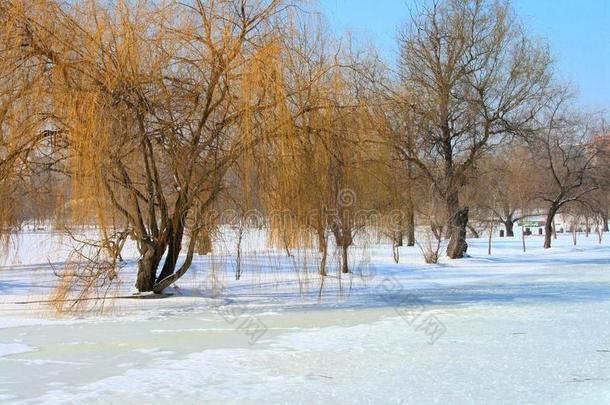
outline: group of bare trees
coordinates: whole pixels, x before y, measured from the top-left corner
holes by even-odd
[[[36,215],[65,225],[95,225],[114,264],[127,237],[135,241],[140,254],[136,284],[137,291],[162,291],[186,273],[196,252],[206,253],[219,222],[210,213],[229,207],[244,212],[255,207],[261,212],[272,243],[288,251],[295,245],[315,246],[320,254],[320,274],[325,276],[330,245],[340,250],[341,273],[349,273],[348,252],[359,232],[382,222],[380,233],[390,238],[395,247],[416,244],[416,226],[430,229],[437,239],[447,238],[447,257],[465,257],[467,230],[475,230],[474,222],[498,221],[512,237],[514,224],[525,216],[545,211],[547,217],[545,247],[550,247],[554,216],[568,205],[581,204],[598,214],[607,230],[609,190],[607,148],[592,143],[592,137],[604,130],[593,116],[574,110],[569,94],[553,76],[552,59],[545,44],[528,38],[507,3],[493,0],[444,0],[421,6],[405,26],[399,41],[400,55],[397,72],[381,62],[372,49],[356,46],[350,38],[333,38],[318,18],[282,0],[195,0],[183,2],[105,2],[93,0],[78,2],[0,0],[0,228],[5,236]],[[36,214],[25,212],[19,201],[27,192],[37,196]],[[393,221],[378,221],[388,215]]]
[[[608,151],[608,142],[592,142],[596,134],[606,133],[599,115],[577,111],[570,90],[553,78],[551,57],[545,44],[529,39],[506,3],[481,1],[443,1],[423,8],[408,24],[400,40],[401,56],[397,91],[388,91],[400,106],[394,118],[405,127],[391,132],[391,141],[403,160],[412,164],[417,178],[429,188],[446,210],[440,213],[448,239],[447,254],[450,258],[462,257],[468,248],[465,239],[468,228],[477,236],[477,232],[469,223],[469,214],[476,221],[486,223],[497,221],[504,224],[507,236],[514,236],[514,223],[536,213],[545,213],[545,248],[550,248],[555,216],[565,205],[586,207],[604,218],[600,222],[606,229],[608,206],[603,197],[608,195],[607,173],[608,166],[602,155]],[[414,176],[411,166],[407,176]]]

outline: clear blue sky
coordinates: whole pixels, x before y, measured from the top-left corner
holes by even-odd
[[[583,106],[610,110],[610,0],[512,0],[513,6],[531,36],[547,40],[555,57],[558,72],[561,78],[574,84],[580,92],[580,102]],[[406,21],[410,5],[414,4],[414,0],[318,0],[320,8],[333,30],[339,34],[350,29],[356,36],[374,42],[387,58],[394,58],[397,52],[396,41],[397,28]]]

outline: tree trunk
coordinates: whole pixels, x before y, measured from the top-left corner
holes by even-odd
[[[586,238],[588,238],[590,233],[590,221],[589,216],[585,216],[585,234]]]
[[[558,208],[556,204],[552,204],[548,211],[545,226],[545,235],[544,248],[547,249],[551,248],[552,235],[553,231],[553,227],[552,225]]]
[[[325,245],[327,245],[326,236],[326,229],[324,225],[323,225],[321,221],[317,221],[319,222],[315,225],[315,230],[317,235],[318,241],[318,248],[319,252],[323,252],[325,248]]]
[[[505,227],[506,231],[506,236],[509,237],[514,237],[514,222],[511,217],[508,217],[503,223]]]
[[[406,227],[407,246],[415,246],[415,211],[413,197],[413,184],[412,179],[413,175],[413,171],[411,162],[407,162],[407,176],[408,181],[407,186],[406,217]]]
[[[167,279],[174,274],[179,256],[182,248],[182,242],[184,234],[184,227],[181,221],[177,221],[178,225],[174,227],[170,226],[153,242],[147,241],[142,252],[142,257],[138,263],[138,272],[135,286],[139,292],[143,292],[156,291],[156,285],[162,280]],[[166,257],[161,271],[159,275],[156,274],[162,258],[167,251]],[[197,241],[192,241],[193,249]]]
[[[576,226],[574,226],[572,232],[573,245],[576,246],[577,244],[577,230]]]
[[[238,237],[236,247],[236,259],[235,276],[235,280],[240,280],[241,278],[241,246],[243,238],[243,227],[240,225],[239,229],[237,230],[238,234]]]
[[[400,257],[399,250],[399,246],[393,243],[392,250],[394,262],[398,264],[399,262]]]
[[[603,232],[610,232],[608,224],[609,220],[609,217],[607,212],[603,213],[602,212],[603,228]]]
[[[491,255],[492,251],[492,241],[494,226],[494,219],[493,214],[490,223],[489,233],[488,242],[488,255]]]
[[[326,265],[327,260],[328,244],[325,238],[323,238],[323,244],[321,247],[321,259],[320,263],[319,274],[322,276],[327,276]]]
[[[414,211],[413,202],[410,196],[407,206],[406,224],[405,229],[406,227],[407,246],[414,246],[416,241],[415,238],[415,224]]]
[[[450,230],[450,239],[447,248],[447,256],[452,259],[463,258],[465,255],[468,246],[466,240],[466,229],[468,221],[468,215],[469,209],[466,207],[458,210],[452,217],[449,224]]]
[[[155,248],[151,246],[147,246],[144,250],[141,258],[138,262],[138,271],[135,286],[138,292],[146,292],[153,291],[153,287],[155,282],[156,271],[161,257],[160,256]]]
[[[327,275],[326,267],[328,251],[328,243],[325,226],[319,221],[316,227],[316,231],[318,239],[318,249],[321,254],[321,258],[320,262],[319,273],[322,277]]]
[[[174,272],[169,276],[156,282],[153,287],[153,291],[156,295],[162,293],[164,289],[168,287],[174,283],[186,273],[190,267],[192,263],[193,256],[197,240],[199,235],[196,229],[191,235],[191,240],[190,238],[187,254],[184,262],[178,270]]]
[[[341,247],[342,249],[342,268],[341,272],[345,274],[349,273],[348,258],[348,245],[344,243]]]
[[[352,232],[350,227],[347,223],[342,221],[341,223],[334,222],[331,226],[331,230],[335,238],[336,243],[337,247],[341,248],[342,254],[341,273],[349,273],[348,258],[348,250],[349,246],[353,243],[353,239]],[[340,217],[345,219],[345,216]]]
[[[182,243],[184,232],[183,225],[179,224],[176,228],[170,228],[168,238],[168,246],[166,258],[164,262],[162,270],[155,281],[157,283],[161,280],[166,278],[173,274],[182,248]]]
[[[403,232],[401,231],[397,231],[393,233],[393,245],[399,247],[403,246]]]

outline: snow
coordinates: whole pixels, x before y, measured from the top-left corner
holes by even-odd
[[[0,271],[0,400],[36,403],[168,403],[288,403],[332,402],[337,403],[551,403],[555,404],[610,403],[610,243],[580,236],[576,247],[569,235],[559,235],[551,250],[543,250],[541,237],[528,237],[526,253],[522,252],[520,238],[493,239],[492,256],[487,256],[487,240],[469,240],[470,258],[426,266],[417,247],[401,247],[400,264],[393,263],[390,244],[363,239],[351,251],[353,274],[338,278],[336,256],[331,259],[332,274],[322,284],[316,273],[315,253],[294,251],[291,259],[284,252],[267,249],[262,237],[254,231],[245,238],[241,281],[233,280],[234,259],[226,254],[234,241],[230,234],[221,242],[225,246],[214,257],[197,257],[192,270],[172,289],[173,297],[155,300],[115,299],[106,312],[56,316],[44,301],[57,281],[51,268],[60,266],[67,250],[66,241],[53,232],[32,232],[18,235],[19,250],[10,252]],[[136,255],[130,246],[119,295],[131,294]]]
[[[0,343],[0,357],[3,357],[15,354],[28,352],[34,349],[29,346],[18,343]]]

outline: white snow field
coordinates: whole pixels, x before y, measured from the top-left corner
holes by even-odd
[[[0,402],[52,403],[303,403],[610,404],[610,241],[581,236],[574,247],[570,235],[560,235],[552,249],[544,252],[540,236],[528,237],[528,252],[522,253],[520,238],[494,239],[492,256],[488,256],[486,239],[469,239],[471,258],[430,265],[424,264],[418,247],[402,247],[400,263],[395,265],[389,244],[362,245],[352,248],[352,274],[336,278],[336,262],[331,263],[333,276],[322,282],[316,274],[315,257],[296,251],[291,258],[283,251],[266,250],[255,234],[246,239],[242,260],[243,280],[233,280],[235,259],[218,254],[213,257],[197,257],[191,271],[170,290],[174,295],[161,299],[107,299],[105,313],[93,312],[56,316],[45,301],[57,281],[51,267],[60,268],[67,250],[61,238],[51,232],[20,233],[0,269]],[[117,295],[130,295],[136,257],[132,248],[120,277],[125,281]]]

